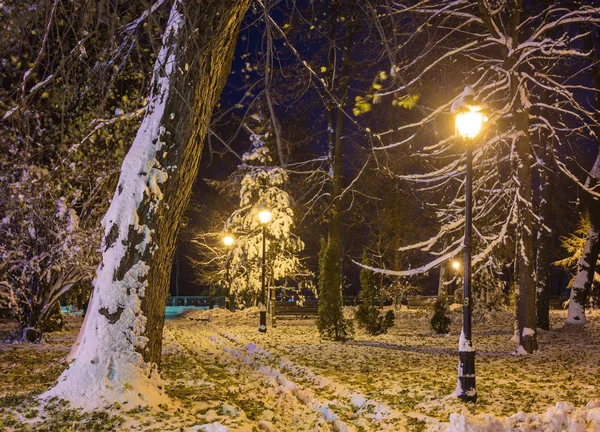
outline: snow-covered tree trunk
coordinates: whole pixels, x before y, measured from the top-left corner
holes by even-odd
[[[516,155],[516,182],[518,186],[518,214],[519,218],[517,226],[519,233],[519,243],[517,247],[518,284],[517,301],[519,336],[520,346],[528,353],[534,353],[537,349],[535,288],[535,275],[533,241],[532,186],[532,176],[531,169],[533,162],[532,146],[529,125],[530,106],[529,95],[522,81],[516,66],[517,62],[516,54],[506,48],[504,56],[504,69],[512,72],[510,78],[510,88],[511,100],[515,101],[512,108],[512,112],[515,129],[514,136]],[[511,44],[519,44],[519,39],[520,16],[522,4],[521,0],[517,0],[512,5],[508,35],[512,40]]]
[[[552,194],[551,191],[552,184],[551,179],[552,174],[551,167],[552,159],[550,146],[547,142],[544,147],[540,148],[541,156],[541,164],[539,169],[540,175],[539,197],[540,201],[538,214],[539,218],[539,227],[537,233],[536,277],[537,289],[536,287],[537,301],[537,326],[545,330],[550,330],[549,308],[549,304],[551,288],[551,232],[548,226],[551,221]]]
[[[584,191],[587,203],[590,219],[590,225],[583,252],[579,261],[577,273],[571,289],[568,312],[566,323],[571,324],[582,325],[588,323],[585,314],[585,305],[593,283],[596,265],[600,248],[600,202],[597,197],[590,196]],[[594,37],[587,40],[594,52],[594,58],[596,62],[593,72],[594,87],[600,90],[600,66],[598,62],[600,56],[598,45],[600,37],[597,32],[593,32]],[[600,151],[586,181],[586,187],[591,188],[597,186],[600,180]],[[596,119],[600,112],[600,95],[596,93],[595,97]]]
[[[597,261],[600,248],[600,202],[596,197],[587,197],[590,220],[590,226],[586,238],[586,242],[580,259],[578,263],[577,273],[571,288],[568,312],[566,323],[571,324],[582,325],[587,323],[587,319],[585,315],[585,305],[592,286]],[[592,187],[597,184],[600,179],[600,152],[597,157],[587,182],[585,186]]]
[[[533,220],[531,204],[532,200],[531,169],[532,162],[531,143],[529,132],[529,115],[528,110],[515,111],[516,130],[518,134],[516,146],[518,159],[517,174],[519,185],[519,217],[518,228],[520,232],[517,259],[519,280],[517,297],[520,344],[528,354],[537,351],[536,322],[536,309],[535,296],[536,292],[533,246]]]
[[[438,296],[446,296],[448,291],[447,280],[449,278],[447,272],[448,274],[448,262],[445,262],[440,265],[440,270],[438,282]]]
[[[208,0],[202,1],[174,0],[153,75],[153,84],[146,114],[122,166],[120,179],[110,207],[103,221],[105,231],[102,260],[97,272],[91,301],[78,345],[74,347],[74,360],[58,381],[57,385],[44,395],[66,398],[74,405],[90,409],[114,402],[128,402],[131,408],[139,404],[155,405],[165,399],[160,391],[156,370],[160,362],[165,303],[168,294],[171,265],[183,213],[188,203],[192,185],[196,177],[203,144],[212,112],[229,72],[239,26],[248,4],[247,0]]]

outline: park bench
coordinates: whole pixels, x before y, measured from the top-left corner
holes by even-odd
[[[432,305],[437,299],[437,296],[420,296],[416,297],[409,297],[407,300],[407,306],[409,309],[412,308],[424,308],[428,306],[428,305]]]
[[[318,315],[318,303],[311,303],[305,304],[301,306],[293,302],[279,301],[275,303],[274,311],[275,309],[275,315],[277,318],[284,317],[297,317],[306,318]]]

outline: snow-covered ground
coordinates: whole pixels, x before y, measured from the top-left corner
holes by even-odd
[[[600,315],[592,314],[588,325],[582,328],[562,327],[566,312],[552,312],[553,331],[540,333],[540,351],[532,356],[512,356],[512,319],[509,313],[496,313],[474,322],[474,345],[478,355],[476,360],[478,401],[476,405],[465,405],[451,395],[456,385],[458,337],[460,333],[460,314],[454,312],[451,336],[435,336],[430,332],[426,311],[402,311],[397,315],[396,324],[387,335],[374,337],[358,332],[353,342],[337,343],[320,339],[313,320],[280,320],[264,334],[257,332],[258,312],[254,309],[234,313],[218,310],[193,311],[166,323],[163,353],[163,375],[166,391],[174,403],[158,413],[118,406],[108,410],[111,428],[94,430],[321,431],[366,431],[385,430],[408,431],[600,431]],[[41,347],[0,345],[0,371],[8,383],[0,391],[0,425],[9,426],[12,422],[49,414],[19,395],[41,392],[60,372],[59,358],[65,354],[74,331],[50,335],[48,343]],[[25,380],[10,374],[24,364],[33,370]]]

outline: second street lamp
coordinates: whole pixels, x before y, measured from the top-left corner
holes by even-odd
[[[259,332],[265,333],[267,331],[266,322],[267,322],[266,315],[267,314],[266,307],[265,271],[265,260],[266,244],[265,240],[266,236],[266,225],[271,221],[272,215],[271,211],[263,207],[259,212],[258,215],[259,220],[262,225],[262,272],[261,295],[261,302],[259,305],[259,312],[260,316],[259,321]]]
[[[466,146],[465,209],[464,261],[463,266],[464,271],[463,290],[463,326],[459,343],[459,355],[458,378],[456,393],[459,398],[465,401],[475,402],[477,398],[475,374],[475,352],[472,342],[472,305],[471,272],[472,226],[472,149],[474,140],[480,131],[486,119],[480,107],[472,104],[473,98],[471,88],[466,88],[460,105],[452,108],[456,115],[456,130],[461,137]]]

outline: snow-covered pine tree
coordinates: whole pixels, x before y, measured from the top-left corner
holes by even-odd
[[[241,176],[238,209],[231,214],[225,224],[225,232],[234,236],[235,242],[225,256],[220,258],[221,262],[228,261],[229,276],[223,269],[220,273],[222,285],[227,283],[226,278],[230,277],[231,293],[237,303],[247,306],[255,305],[261,291],[263,228],[258,218],[258,213],[263,207],[271,211],[272,215],[271,221],[264,227],[266,246],[265,262],[268,287],[287,278],[299,282],[312,277],[312,273],[303,265],[299,255],[304,249],[304,243],[293,231],[295,226],[292,196],[286,190],[288,175],[284,168],[274,165],[268,145],[270,136],[265,123],[250,134],[251,149],[242,156],[242,163],[233,177]]]
[[[239,27],[248,5],[248,1],[228,0],[208,0],[202,1],[174,0],[155,65],[147,111],[130,150],[124,160],[118,185],[105,218],[102,261],[97,271],[92,298],[77,342],[72,351],[74,358],[55,386],[43,395],[68,399],[75,406],[92,409],[116,402],[128,402],[129,406],[156,405],[166,401],[156,377],[161,355],[165,308],[173,256],[182,218],[198,171],[199,161],[212,112],[230,70]]]

